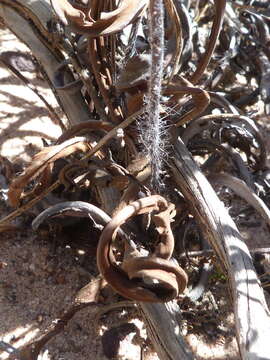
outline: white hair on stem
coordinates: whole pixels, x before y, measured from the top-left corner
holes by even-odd
[[[164,49],[164,19],[163,0],[150,0],[149,9],[149,41],[151,45],[151,59],[150,72],[149,89],[146,101],[147,102],[146,111],[146,119],[142,122],[139,123],[140,136],[146,152],[150,159],[152,174],[151,180],[153,189],[158,192],[162,185],[162,181],[161,177],[165,151],[166,140],[165,131],[165,123],[160,116],[160,104],[161,90],[163,75]]]

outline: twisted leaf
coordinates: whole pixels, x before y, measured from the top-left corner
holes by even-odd
[[[70,24],[75,32],[82,34],[86,34],[92,37],[96,37],[100,36],[109,35],[120,31],[133,22],[141,15],[148,5],[148,0],[123,0],[117,9],[110,12],[102,12],[99,19],[96,21],[91,18],[91,9],[77,9],[70,4],[67,0],[51,0],[52,5],[56,13],[60,19],[65,25]]]
[[[15,207],[18,206],[24,187],[32,180],[36,178],[42,172],[46,169],[49,164],[54,163],[57,159],[62,158],[68,156],[73,153],[80,151],[84,152],[89,150],[89,139],[85,137],[75,137],[75,138],[68,140],[61,144],[44,148],[44,149],[34,156],[33,160],[30,166],[19,177],[15,178],[11,184],[8,192],[8,196],[10,205]]]

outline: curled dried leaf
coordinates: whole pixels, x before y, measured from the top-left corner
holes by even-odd
[[[113,125],[107,122],[98,120],[97,121],[93,120],[89,121],[87,121],[74,125],[67,130],[58,138],[57,143],[58,144],[60,144],[69,139],[75,136],[82,136],[86,134],[88,134],[92,131],[102,130],[107,132],[113,129]]]
[[[176,297],[179,293],[184,291],[187,283],[187,276],[184,270],[170,261],[169,257],[171,256],[174,246],[174,240],[171,232],[170,225],[171,216],[173,216],[174,210],[173,206],[168,204],[164,198],[158,195],[153,195],[136,201],[128,205],[116,214],[103,230],[98,244],[97,255],[97,264],[100,272],[111,287],[118,293],[127,298],[137,301],[152,302],[166,302]],[[117,230],[123,224],[132,216],[140,214],[150,213],[155,210],[159,212],[159,216],[155,217],[155,221],[162,232],[163,238],[161,238],[162,243],[153,256],[138,256],[136,249],[131,248],[130,244],[126,244],[126,252],[122,268],[118,267],[111,249],[111,242]],[[138,277],[142,279],[146,278],[154,281],[153,285],[148,284],[145,286],[137,281]],[[154,282],[158,280],[158,285]]]
[[[49,164],[54,163],[57,159],[65,157],[69,155],[78,151],[85,152],[89,149],[89,140],[85,137],[75,137],[75,138],[68,140],[61,144],[44,148],[44,149],[34,156],[33,160],[30,166],[25,170],[23,174],[13,180],[11,184],[8,192],[8,196],[10,205],[15,207],[18,206],[24,188],[31,180],[35,179],[39,175],[46,169]]]
[[[70,24],[77,33],[89,35],[87,36],[95,37],[108,35],[116,33],[122,30],[137,19],[141,15],[148,5],[148,0],[123,0],[116,10],[108,12],[102,12],[99,19],[96,21],[91,18],[91,9],[83,8],[79,9],[74,7],[66,0],[51,0],[52,5],[56,13],[62,22],[66,25]]]
[[[194,108],[182,117],[176,124],[177,127],[182,125],[196,118],[204,112],[208,106],[210,102],[210,97],[208,92],[198,87],[188,86],[182,86],[177,84],[173,84],[168,86],[164,92],[165,95],[168,94],[174,95],[174,101],[176,101],[184,95],[191,95],[194,102]]]

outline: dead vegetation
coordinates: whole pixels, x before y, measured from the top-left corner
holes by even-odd
[[[171,0],[75,1],[59,0],[43,1],[1,0],[0,11],[4,24],[29,46],[35,60],[1,52],[0,62],[38,95],[62,129],[62,135],[33,156],[31,163],[18,176],[10,162],[1,157],[1,169],[9,184],[8,204],[15,209],[0,220],[0,232],[20,231],[12,220],[31,211],[36,204],[43,203],[45,209],[32,223],[33,230],[60,237],[65,231],[93,238],[98,274],[91,268],[92,281],[82,288],[65,307],[58,321],[53,323],[36,339],[17,349],[2,341],[0,347],[14,358],[29,360],[38,358],[48,341],[63,331],[70,319],[87,307],[111,301],[113,292],[131,301],[108,306],[107,311],[116,306],[136,306],[146,326],[149,337],[160,359],[197,359],[196,351],[191,351],[180,331],[192,334],[203,324],[210,322],[215,333],[225,319],[221,314],[222,302],[233,306],[235,331],[241,359],[270,359],[270,352],[267,344],[270,333],[270,319],[261,284],[253,264],[253,258],[257,259],[264,285],[268,285],[264,267],[265,255],[270,249],[248,248],[235,223],[240,217],[239,203],[234,207],[235,196],[241,199],[269,225],[269,172],[265,139],[257,118],[269,115],[269,5],[263,1],[185,1]],[[32,66],[35,62],[40,72],[48,82],[68,120],[68,126],[32,84],[22,75],[20,66]],[[119,357],[119,344],[130,332],[140,336],[136,325],[123,324],[103,334],[104,354],[109,358]],[[199,303],[208,288],[214,289],[227,283],[227,293],[213,292],[206,303]],[[234,333],[226,327],[222,336],[234,337]],[[112,338],[111,354],[106,344]],[[231,216],[220,200],[231,208]],[[216,311],[220,316],[213,322]],[[257,110],[261,101],[263,111]],[[210,331],[205,324],[203,331]],[[44,205],[49,200],[52,206]],[[146,346],[141,338],[141,347]],[[84,225],[87,230],[80,232]]]

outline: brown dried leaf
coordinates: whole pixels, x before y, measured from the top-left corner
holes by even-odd
[[[122,70],[118,79],[115,85],[118,90],[126,91],[131,88],[137,87],[142,85],[146,86],[148,81],[150,77],[150,73],[151,59],[149,55],[145,54],[138,54],[129,59]]]
[[[90,15],[91,9],[89,11],[82,8],[81,10],[74,7],[66,0],[51,0],[52,5],[57,15],[65,25],[70,24],[75,31],[81,34],[86,34],[92,37],[103,36],[119,32],[139,17],[146,8],[148,4],[148,0],[123,0],[117,9],[110,12],[102,12],[100,18],[96,21],[93,20]]]
[[[19,227],[15,225],[11,224],[1,224],[0,227],[0,233],[4,232],[8,232],[17,231],[19,230]]]
[[[15,207],[18,206],[24,187],[32,180],[36,178],[39,174],[45,170],[47,166],[55,161],[60,158],[66,157],[75,152],[80,151],[84,152],[89,150],[89,140],[84,137],[77,137],[72,139],[68,140],[61,144],[44,148],[44,149],[34,156],[33,161],[29,167],[24,171],[24,173],[15,179],[13,181],[10,186],[8,194],[9,200],[10,205]]]
[[[1,170],[2,176],[3,174],[7,181],[8,182],[13,177],[14,171],[14,167],[12,163],[6,158],[0,155],[0,160]]]
[[[78,292],[75,297],[75,302],[76,304],[80,304],[93,303],[93,302],[98,303],[100,292],[107,284],[106,280],[105,280],[100,276],[97,277],[97,278],[91,281],[78,291]]]
[[[93,131],[102,130],[108,132],[112,130],[114,126],[110,123],[104,121],[98,120],[90,120],[92,121],[87,121],[74,125],[64,132],[58,139],[56,144],[59,144],[75,136],[83,136]]]

